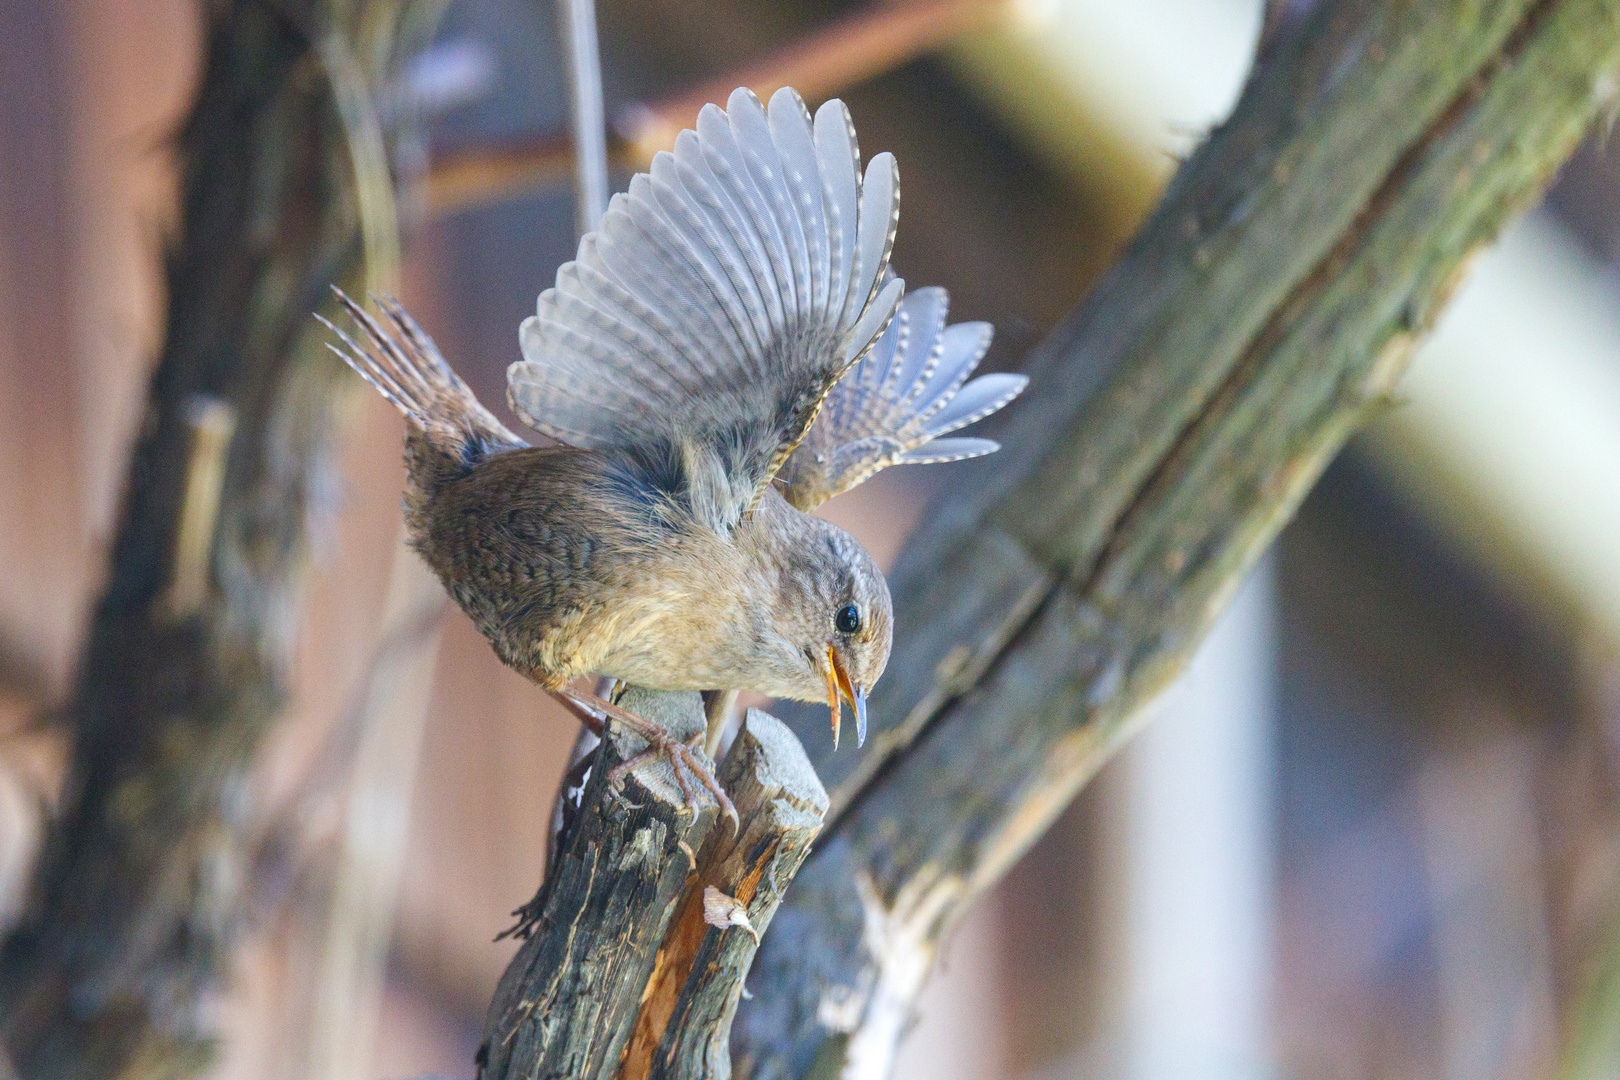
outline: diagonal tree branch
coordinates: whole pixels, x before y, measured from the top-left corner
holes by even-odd
[[[1620,4],[1610,0],[1403,3],[1361,0],[1317,6],[1268,45],[1234,114],[1181,169],[1152,219],[1093,297],[1030,358],[1031,386],[988,469],[1004,482],[947,497],[892,574],[898,648],[873,704],[879,730],[864,756],[815,754],[833,798],[828,827],[767,934],[733,1037],[739,1074],[754,1077],[885,1076],[944,929],[1018,857],[1128,734],[1142,707],[1181,667],[1257,557],[1358,422],[1390,394],[1414,339],[1428,329],[1471,256],[1537,194],[1620,86]]]

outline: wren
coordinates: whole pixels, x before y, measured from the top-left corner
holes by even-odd
[[[898,220],[899,177],[893,156],[880,153],[862,170],[850,113],[835,99],[811,115],[794,90],[779,90],[767,108],[741,88],[723,110],[711,104],[612,204],[520,328],[521,359],[508,370],[508,402],[523,422],[559,445],[530,446],[481,405],[408,313],[390,298],[376,298],[380,321],[339,293],[365,344],[339,330],[335,350],[406,417],[406,521],[415,546],[503,661],[563,700],[589,725],[624,722],[676,763],[676,778],[690,795],[684,769],[731,807],[691,745],[571,683],[582,676],[605,676],[652,689],[710,691],[724,702],[741,690],[829,704],[837,742],[842,698],[851,704],[864,743],[867,694],[886,667],[894,628],[889,591],[874,560],[851,535],[808,511],[890,465],[958,460],[995,451],[990,440],[945,436],[1001,408],[1024,389],[1023,376],[995,374],[967,381],[991,342],[987,323],[947,324],[943,289],[905,290],[888,265]]]

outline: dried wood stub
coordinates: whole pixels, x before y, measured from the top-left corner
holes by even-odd
[[[477,1059],[481,1078],[552,1077],[604,1080],[615,1075],[667,928],[695,864],[695,852],[713,830],[719,808],[700,786],[689,806],[666,760],[647,760],[628,772],[620,792],[608,791],[607,776],[615,766],[645,749],[642,739],[614,725],[598,752],[569,835],[559,838],[561,850],[551,874],[524,916],[528,939],[509,966],[492,1001]],[[700,696],[630,690],[620,701],[626,709],[663,724],[682,740],[702,735],[705,725]]]
[[[619,1080],[674,1080],[678,1078],[727,1078],[731,1072],[729,1037],[732,1020],[759,941],[822,825],[829,798],[798,740],[781,721],[761,711],[751,710],[717,778],[737,806],[742,826],[737,836],[724,828],[712,830],[660,953],[620,1073]]]

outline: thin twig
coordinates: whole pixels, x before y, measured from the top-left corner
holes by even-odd
[[[606,210],[609,194],[605,118],[594,5],[594,0],[556,0],[570,78],[570,97],[575,148],[576,226],[579,237],[593,229]]]
[[[734,71],[714,82],[659,102],[634,105],[616,112],[612,144],[604,149],[615,167],[627,172],[646,168],[657,151],[671,149],[677,132],[693,124],[699,107],[708,102],[722,103],[733,88],[746,85],[764,97],[783,85],[793,85],[809,102],[825,98],[940,47],[949,40],[989,21],[1007,7],[1005,0],[919,0],[899,7],[883,7],[846,18],[773,52],[757,64]],[[573,160],[573,144],[566,136],[551,136],[527,142],[477,148],[434,160],[424,179],[423,204],[431,214],[446,215],[519,196],[567,180]]]

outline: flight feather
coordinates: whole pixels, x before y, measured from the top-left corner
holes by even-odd
[[[794,90],[775,93],[768,109],[747,89],[733,92],[724,111],[712,105],[623,193],[615,196],[598,229],[582,240],[576,260],[563,266],[519,331],[523,358],[508,370],[508,397],[515,412],[535,429],[573,447],[661,453],[684,464],[692,501],[718,528],[730,528],[754,504],[805,434],[831,389],[871,348],[890,322],[905,286],[887,269],[898,217],[898,176],[892,155],[879,153],[862,171],[853,126],[842,102],[828,101],[812,116]]]
[[[1002,408],[1020,394],[1029,380],[1020,374],[991,374],[967,381],[989,347],[993,328],[980,321],[946,326],[948,299],[944,289],[930,286],[907,294],[891,322],[875,346],[833,387],[811,428],[786,462],[778,477],[785,498],[801,510],[808,510],[892,465],[945,462],[980,456],[999,449],[994,440],[946,436]]]

